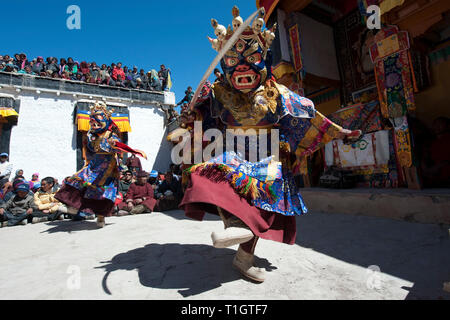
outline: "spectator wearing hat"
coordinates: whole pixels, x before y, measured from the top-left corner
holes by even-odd
[[[9,155],[6,153],[1,153],[0,156],[0,188],[3,188],[4,184],[9,181],[10,176],[12,171],[12,164],[8,161]]]
[[[20,224],[26,225],[28,220],[32,220],[33,214],[37,209],[34,199],[33,195],[29,193],[30,189],[29,185],[26,181],[20,180],[15,180],[17,181],[13,184],[13,188],[16,194],[5,203],[0,206],[0,218],[2,222],[2,226],[6,226],[5,225],[6,220],[8,226],[14,226]]]
[[[118,215],[135,214],[140,214],[146,212],[152,212],[156,204],[156,200],[154,199],[154,195],[152,186],[147,182],[148,177],[148,173],[144,171],[140,171],[137,176],[137,181],[131,184],[128,190],[127,194],[125,198],[125,202],[119,205],[119,210]]]

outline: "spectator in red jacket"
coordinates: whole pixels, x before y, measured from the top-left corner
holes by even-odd
[[[112,72],[112,77],[116,82],[117,80],[117,76],[120,75],[122,80],[122,82],[125,78],[125,74],[123,69],[122,68],[122,64],[120,61],[114,68]]]

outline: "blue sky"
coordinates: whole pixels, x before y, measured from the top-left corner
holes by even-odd
[[[234,5],[238,6],[244,20],[256,10],[256,0],[176,1],[134,0],[124,1],[66,0],[42,1],[22,0],[24,1],[9,1],[3,12],[0,24],[3,34],[0,54],[12,54],[23,52],[32,58],[39,56],[71,57],[75,60],[110,64],[119,61],[129,67],[136,66],[147,71],[153,68],[159,70],[160,64],[164,64],[172,70],[173,89],[177,102],[183,98],[185,89],[190,85],[194,90],[216,53],[211,47],[206,36],[214,36],[210,22],[211,18],[217,19],[221,24],[228,26],[232,20],[231,10]],[[66,12],[68,5],[78,5],[81,10],[81,30],[69,30],[66,26],[66,21],[69,16]]]

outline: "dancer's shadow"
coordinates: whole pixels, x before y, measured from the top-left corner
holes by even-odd
[[[53,227],[41,232],[42,233],[50,233],[65,232],[69,233],[79,231],[86,231],[97,230],[99,229],[97,225],[95,220],[75,221],[66,220],[64,221],[55,221],[47,223],[45,225]],[[111,225],[111,223],[106,223],[105,226]]]
[[[108,287],[107,281],[110,273],[119,270],[132,270],[137,269],[140,283],[147,287],[166,289],[179,289],[178,292],[184,297],[199,294],[220,287],[224,283],[241,279],[240,273],[232,267],[232,261],[236,251],[231,249],[217,249],[209,245],[168,243],[169,244],[149,244],[144,247],[116,255],[110,261],[102,262],[106,264],[97,268],[106,270],[102,284],[104,291],[109,294],[113,294]],[[255,263],[258,267],[265,268],[267,272],[276,269],[267,259],[262,259],[255,256]]]
[[[180,209],[172,209],[174,210],[161,211],[160,213],[171,217],[178,220],[183,220],[194,221],[190,218],[186,216],[184,211]],[[216,214],[206,213],[202,221],[221,221],[221,218]]]

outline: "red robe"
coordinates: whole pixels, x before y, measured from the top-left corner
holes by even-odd
[[[145,197],[146,199],[141,204],[145,205],[152,212],[157,202],[155,198],[154,200],[154,195],[152,186],[148,183],[144,185],[139,185],[135,183],[132,183],[129,188],[125,198],[124,202],[128,202],[128,200],[133,200],[133,204],[136,205],[138,204],[135,201],[136,199]]]

